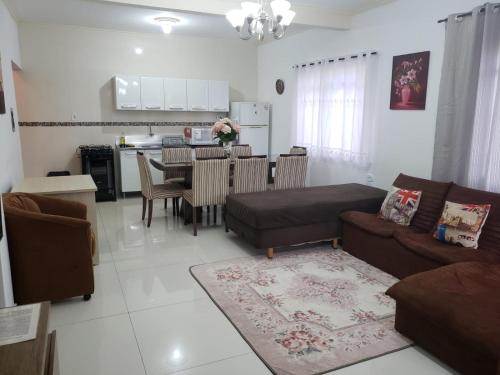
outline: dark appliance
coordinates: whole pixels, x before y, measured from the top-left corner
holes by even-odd
[[[96,202],[107,201],[116,201],[116,189],[114,167],[114,152],[112,147],[108,145],[85,145],[79,147],[82,163],[82,173],[91,175],[97,187],[96,198]]]

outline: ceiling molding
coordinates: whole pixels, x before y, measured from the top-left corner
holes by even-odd
[[[225,15],[230,10],[239,5],[239,1],[223,0],[213,0],[209,1],[203,0],[89,0],[92,1],[99,1],[105,3],[109,3],[150,8],[161,10],[196,13],[215,15]],[[350,29],[352,17],[350,15],[337,12],[324,8],[294,5],[292,9],[298,13],[293,23],[302,25],[342,30]]]

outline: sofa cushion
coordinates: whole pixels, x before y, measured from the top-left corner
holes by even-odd
[[[444,210],[438,222],[433,236],[440,241],[468,248],[477,249],[481,232],[490,211],[491,205],[487,204],[478,205],[470,204],[463,204],[446,201]]]
[[[373,235],[388,238],[392,238],[394,233],[399,230],[406,232],[411,232],[415,231],[420,232],[417,228],[411,227],[403,227],[400,225],[390,221],[379,218],[377,214],[372,214],[363,212],[349,211],[341,214],[340,216],[343,221],[348,223]]]
[[[463,339],[474,344],[479,348],[495,355],[500,354],[500,298],[496,298],[500,281],[500,265],[492,265],[475,262],[467,262],[449,266],[411,276],[396,284],[388,290],[387,294],[406,307],[418,312],[421,317],[450,330]]]
[[[413,191],[401,189],[393,186],[382,205],[379,215],[382,218],[403,226],[409,226],[418,209],[422,194],[422,191]]]
[[[430,233],[419,233],[399,230],[394,233],[394,239],[404,247],[422,256],[432,259],[445,265],[461,262],[469,262],[473,261],[491,263],[500,263],[500,256],[493,252],[480,248],[476,250],[474,249],[459,247],[455,245],[445,243],[437,240]]]
[[[489,214],[480,236],[479,241],[479,248],[485,250],[494,252],[500,256],[500,194],[466,188],[458,185],[453,185],[450,190],[446,200],[458,203],[471,204],[490,204],[491,206]]]
[[[39,207],[36,202],[27,196],[21,193],[7,193],[3,195],[3,202],[5,207],[13,208],[27,211],[31,212],[40,213],[41,211]]]
[[[409,190],[417,190],[422,191],[422,196],[420,201],[418,210],[412,221],[412,225],[424,231],[429,232],[433,229],[441,214],[444,204],[446,196],[452,184],[432,181],[400,174],[393,184],[396,187]]]
[[[273,229],[337,221],[340,213],[349,210],[365,211],[374,213],[378,211],[386,195],[386,191],[368,186],[357,184],[346,184],[344,185],[322,186],[299,189],[228,195],[226,205],[226,212],[252,228],[259,229]]]

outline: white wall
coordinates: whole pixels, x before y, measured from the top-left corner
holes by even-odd
[[[12,62],[21,67],[17,29],[16,23],[13,19],[2,1],[0,0],[0,46],[1,66],[5,95],[6,109],[7,113],[0,116],[0,165],[1,169],[0,178],[0,193],[9,191],[14,183],[18,181],[23,175],[21,152],[18,129],[13,133],[11,129],[10,108],[14,109],[15,118],[17,119],[17,114],[12,67]],[[7,240],[5,232],[5,223],[3,222],[4,236],[0,243],[0,307],[12,305],[13,301],[9,259],[8,255]],[[3,211],[0,218],[3,221]]]
[[[292,115],[294,110],[294,72],[291,68],[294,64],[369,50],[379,52],[379,93],[375,99],[377,111],[374,115],[376,119],[377,129],[375,162],[370,170],[359,170],[336,163],[318,163],[311,166],[311,184],[320,184],[354,182],[366,183],[367,173],[373,173],[376,186],[388,188],[399,172],[427,178],[431,176],[438,95],[444,48],[445,26],[436,22],[452,13],[468,11],[484,2],[480,0],[427,0],[423,1],[400,0],[364,13],[354,18],[352,31],[313,30],[279,41],[260,46],[258,50],[258,90],[259,100],[271,102],[273,106],[273,152],[285,152],[291,144]],[[427,109],[423,111],[393,111],[389,109],[392,60],[393,56],[431,50]],[[273,87],[277,78],[282,78],[289,87],[283,96],[278,96]]]
[[[215,121],[216,115],[212,113],[183,113],[116,111],[114,107],[111,79],[115,74],[136,74],[184,78],[229,80],[231,86],[230,97],[232,101],[257,100],[257,48],[255,44],[235,39],[223,39],[125,32],[72,26],[26,23],[20,23],[19,27],[23,72],[15,76],[21,122],[69,122],[75,113],[78,121],[123,121],[127,122],[158,121]],[[114,137],[124,131],[128,134],[146,134],[146,128],[94,128],[25,128],[21,132],[26,176],[39,176],[50,170],[59,170],[68,166],[73,173],[79,173],[78,160],[73,156],[77,145],[89,143],[113,143]],[[182,133],[182,128],[163,128],[158,131],[170,133]],[[134,54],[135,47],[142,47],[143,55]],[[39,145],[44,144],[43,153]]]

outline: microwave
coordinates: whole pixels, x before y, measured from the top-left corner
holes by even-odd
[[[211,127],[194,127],[190,128],[184,128],[184,139],[187,144],[194,145],[209,145],[218,144],[218,140],[214,140],[214,136],[212,132]]]

